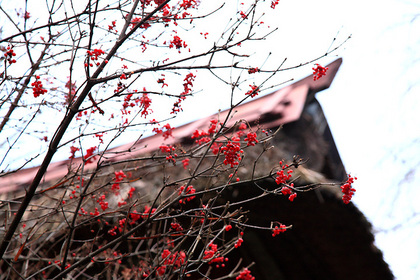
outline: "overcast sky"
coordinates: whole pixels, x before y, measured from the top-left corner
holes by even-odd
[[[318,95],[326,115],[347,170],[358,177],[357,190],[354,201],[374,225],[377,245],[383,250],[385,257],[397,279],[420,279],[420,204],[417,199],[420,195],[420,118],[419,114],[420,96],[420,18],[415,19],[420,13],[420,3],[405,1],[348,1],[344,3],[335,1],[282,1],[282,9],[289,8],[288,13],[293,14],[312,2],[312,6],[302,17],[308,25],[315,18],[328,18],[331,25],[345,33],[352,33],[352,38],[340,54],[344,60],[331,88]],[[327,31],[325,35],[326,41],[331,33]]]

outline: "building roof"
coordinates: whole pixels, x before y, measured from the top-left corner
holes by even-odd
[[[293,229],[284,233],[281,237],[271,238],[270,232],[263,232],[249,228],[244,238],[244,245],[228,254],[231,260],[243,260],[244,265],[256,262],[251,269],[256,279],[341,279],[393,279],[392,273],[383,259],[382,254],[375,246],[370,224],[354,204],[344,205],[340,199],[341,193],[338,185],[318,189],[302,194],[292,203],[282,196],[268,196],[239,206],[249,211],[248,222],[253,225],[266,225],[274,220],[293,225]],[[235,108],[235,113],[229,121],[228,126],[245,118],[251,127],[260,125],[269,130],[283,125],[283,129],[272,140],[276,149],[269,156],[271,161],[285,155],[283,153],[298,154],[311,161],[295,170],[299,175],[295,182],[295,186],[301,186],[329,182],[341,182],[346,174],[320,106],[315,97],[316,93],[330,86],[342,62],[340,58],[328,65],[327,75],[314,82],[312,75],[264,96],[254,99]],[[156,151],[162,143],[162,135],[155,135],[108,150],[105,158],[113,163],[135,160],[142,155]],[[187,145],[192,143],[191,136],[195,130],[203,130],[208,128],[209,121],[214,118],[225,119],[228,111],[222,112],[175,128],[172,133],[173,137],[164,141],[168,145],[182,144]],[[21,190],[31,182],[37,168],[29,168],[0,178],[0,194],[13,191]],[[237,189],[242,191],[225,192],[223,198],[226,202],[245,201],[251,197],[258,197],[260,190],[247,180],[238,182]],[[50,164],[44,180],[50,187],[66,176],[69,170],[70,159]],[[151,172],[135,183],[145,183],[150,189],[155,187],[151,181],[155,175]],[[265,179],[256,183],[267,189],[273,189],[279,187],[271,180]],[[223,276],[233,268],[228,263],[225,268],[215,272]],[[259,167],[265,173],[270,163],[262,163]],[[245,167],[255,160],[252,154],[246,160]],[[81,163],[82,159],[75,158],[73,164]],[[178,171],[168,168],[164,170],[169,173]]]
[[[325,89],[330,86],[342,62],[340,58],[325,66],[329,68],[325,77],[314,82],[313,76],[310,75],[300,80],[264,96],[254,99],[235,108],[235,113],[229,121],[228,125],[236,122],[242,119],[246,119],[251,126],[257,123],[269,129],[298,120],[306,103],[314,99],[316,93]],[[154,135],[143,139],[134,143],[130,143],[108,150],[106,154],[107,159],[113,162],[122,161],[135,158],[142,154],[158,150],[160,145],[162,145],[162,135]],[[173,144],[180,144],[189,142],[194,131],[207,128],[210,120],[216,118],[223,120],[228,113],[228,109],[219,113],[189,123],[173,129],[172,134],[174,136],[165,140],[166,145]],[[0,177],[0,194],[20,190],[28,186],[36,174],[38,167],[25,169]],[[65,177],[68,171],[70,160],[66,160],[51,163],[44,177],[44,182],[48,182],[57,181]],[[75,158],[71,162],[76,165],[82,163],[82,158]],[[129,151],[122,154],[121,151]]]

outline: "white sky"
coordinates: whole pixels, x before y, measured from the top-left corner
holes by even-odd
[[[420,51],[420,19],[410,22],[416,14],[420,14],[420,3],[393,0],[351,1],[317,0],[281,0],[276,10],[267,12],[268,20],[279,26],[279,31],[260,48],[255,49],[254,60],[257,67],[271,50],[274,56],[267,63],[274,62],[279,63],[287,56],[289,65],[301,63],[326,52],[335,36],[338,44],[352,34],[352,39],[335,54],[345,59],[330,89],[320,92],[318,96],[329,123],[341,156],[348,171],[359,178],[356,185],[357,191],[353,200],[374,226],[377,246],[384,252],[385,259],[398,279],[420,279],[420,204],[416,200],[420,193],[420,168],[420,117],[418,113],[420,102]],[[226,109],[229,105],[220,88],[214,88],[210,99],[204,94],[199,94],[184,103],[184,112],[174,124],[188,122],[214,113],[219,109]],[[312,65],[279,77],[281,83],[291,75],[298,79],[310,74]],[[220,16],[211,23],[216,28],[224,28],[225,22]],[[211,81],[197,80],[197,87],[211,88]],[[321,60],[322,65],[332,61],[337,56],[331,56]],[[212,2],[202,0],[202,6]]]
[[[420,3],[397,1],[349,1],[339,4],[335,1],[283,1],[282,4],[289,3],[292,8],[289,13],[294,14],[309,2],[313,5],[302,17],[308,24],[311,18],[330,18],[330,24],[338,29],[342,25],[342,32],[352,33],[352,38],[340,54],[344,59],[343,64],[330,89],[320,93],[318,97],[323,107],[347,171],[359,177],[354,203],[365,213],[377,232],[376,237],[376,244],[384,253],[385,259],[389,264],[397,279],[420,279],[420,203],[416,200],[420,195],[420,117],[418,113],[420,72],[420,18],[416,21],[410,22],[415,14],[420,14]],[[324,38],[328,38],[327,31]]]

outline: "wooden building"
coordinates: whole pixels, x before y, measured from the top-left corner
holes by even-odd
[[[255,263],[250,269],[257,280],[312,280],[394,279],[392,273],[383,259],[381,251],[375,247],[371,225],[353,203],[345,205],[341,200],[341,193],[339,185],[331,185],[298,195],[292,204],[286,197],[270,196],[251,202],[244,206],[249,212],[248,218],[251,224],[268,224],[274,220],[293,225],[292,229],[275,238],[268,232],[249,229],[244,237],[244,245],[229,254],[229,259],[242,259],[244,265]],[[282,128],[271,142],[275,149],[269,156],[291,160],[296,154],[308,162],[296,169],[299,176],[296,180],[296,185],[340,183],[346,181],[347,176],[322,109],[315,97],[316,93],[329,88],[342,62],[341,58],[327,65],[329,69],[326,76],[314,82],[312,75],[274,92],[240,105],[230,122],[246,119],[251,126],[262,126],[267,129]],[[161,137],[156,135],[114,149],[130,151],[109,158],[110,161],[118,162],[135,158],[143,154],[158,150],[161,143]],[[22,191],[31,182],[37,168],[31,168],[0,178],[0,194],[4,198],[6,194]],[[205,129],[213,115],[172,130],[173,138],[167,139],[166,144],[191,145],[191,135],[197,129]],[[68,172],[69,160],[51,164],[43,184],[47,186],[56,180],[65,177]],[[258,190],[244,184],[244,192],[237,191],[227,192],[223,198],[227,201],[241,200],[258,194]],[[257,183],[268,189],[276,187],[273,180],[264,180]],[[222,275],[232,267],[227,267],[216,273]],[[222,112],[217,115],[222,119],[227,112]]]

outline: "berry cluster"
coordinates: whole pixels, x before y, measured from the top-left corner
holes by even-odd
[[[183,84],[184,90],[180,95],[178,99],[173,105],[172,111],[171,114],[175,114],[181,111],[182,111],[181,104],[182,101],[186,99],[186,96],[192,91],[193,83],[191,83],[195,80],[196,76],[191,73],[188,73],[184,79],[184,83]]]
[[[275,226],[272,231],[273,231],[272,236],[274,237],[279,234],[286,231],[287,228],[286,227],[284,224],[280,224],[280,226]]]
[[[222,256],[217,252],[218,248],[217,244],[210,243],[208,246],[209,248],[209,250],[205,250],[203,258],[205,260],[209,260],[210,258],[209,264],[217,263],[216,267],[220,267],[218,263],[222,263],[221,266],[223,267],[226,265],[222,264],[229,259]]]
[[[286,174],[285,172],[284,172],[286,168],[289,168],[289,165],[283,165],[283,163],[281,160],[279,163],[282,169],[281,170],[276,172],[277,176],[275,180],[278,185],[282,184],[286,184],[287,181],[292,177],[291,173],[293,173],[293,170],[287,170]]]
[[[130,25],[131,23],[131,29],[133,29],[138,23],[142,21],[142,18],[140,17],[136,17],[132,19]],[[151,24],[147,22],[146,22],[142,24],[141,23],[140,28],[145,29],[149,28],[150,26],[151,28]],[[129,14],[125,15],[128,16],[128,15]]]
[[[93,154],[97,147],[95,146],[93,147],[92,147],[88,149],[87,148],[86,155],[84,157],[85,161],[86,159],[86,164],[91,163],[92,163],[95,157],[94,158]]]
[[[275,179],[276,183],[279,185],[283,184],[284,185],[280,191],[284,196],[289,195],[289,200],[292,201],[297,197],[297,193],[296,193],[292,191],[294,186],[293,182],[289,185],[286,184],[288,180],[290,180],[292,176],[291,173],[293,173],[293,170],[287,170],[285,173],[285,169],[289,168],[289,165],[283,165],[282,161],[279,162],[281,168],[282,169],[276,172],[277,177]]]
[[[291,188],[295,185],[292,183],[291,182],[290,187],[286,186],[282,187],[283,188],[279,191],[284,195],[289,195],[289,200],[292,201],[297,197],[297,193],[291,191],[293,190]]]
[[[189,164],[190,159],[188,158],[186,158],[181,161],[183,165],[183,168],[186,169],[188,169],[186,168],[190,165]]]
[[[220,151],[225,155],[225,158],[223,162],[225,165],[229,165],[229,163],[232,168],[237,165],[238,165],[240,160],[241,160],[241,155],[244,151],[241,149],[239,141],[240,139],[236,137],[233,137],[231,141],[230,139],[227,144],[225,146],[221,147]]]
[[[261,70],[257,67],[253,68],[249,68],[248,71],[249,74],[252,74],[260,71]]]
[[[146,118],[147,115],[152,111],[149,107],[151,106],[152,100],[149,98],[147,93],[143,93],[142,97],[140,99],[140,103],[142,107],[141,116]]]
[[[157,81],[157,83],[162,84],[162,89],[164,86],[168,86],[169,85],[165,82],[165,78],[159,78]]]
[[[175,35],[171,41],[170,40],[169,48],[171,48],[176,47],[174,48],[179,49],[183,47],[186,48],[187,46],[187,45],[179,36]]]
[[[105,195],[101,195],[97,200],[96,202],[101,206],[102,211],[106,211],[104,210],[108,209],[109,205],[108,207],[108,203],[109,202],[105,201],[106,197]]]
[[[132,221],[130,224],[133,224],[140,219],[144,219],[148,218],[148,217],[156,212],[156,208],[153,208],[153,210],[150,206],[146,205],[144,209],[143,213],[139,213],[135,210],[132,210],[134,211],[130,213],[130,217]]]
[[[196,139],[195,142],[196,143],[199,145],[210,142],[211,140],[211,138],[207,136],[211,135],[206,131],[204,130],[200,131],[196,130],[192,133],[194,134],[190,137],[193,139]]]
[[[357,178],[358,177],[352,177],[349,173],[348,178],[345,184],[341,186],[342,192],[343,194],[342,199],[345,204],[351,203],[350,202],[350,201],[356,190],[357,189],[352,188],[352,185]]]
[[[16,54],[13,49],[13,47],[9,46],[8,45],[6,53],[4,53],[4,55],[6,59],[9,63],[10,64],[16,63],[16,60],[12,58],[17,55]]]
[[[218,248],[217,244],[210,243],[208,246],[209,248],[209,250],[205,250],[204,254],[203,259],[210,259],[214,257],[214,256],[217,252],[217,246]]]
[[[121,170],[117,172],[117,171],[114,172],[115,176],[114,179],[114,183],[111,188],[114,191],[118,191],[120,188],[120,182],[121,182],[127,177],[123,171]]]
[[[275,9],[276,5],[280,4],[279,3],[279,0],[272,0],[271,4],[271,8],[274,9]]]
[[[171,229],[174,231],[183,231],[183,230],[182,226],[178,223],[171,223]]]
[[[40,79],[40,76],[35,76],[36,80],[36,81],[31,84],[33,92],[34,97],[39,97],[39,96],[44,94],[48,91],[47,90],[43,88],[42,82],[38,79]]]
[[[324,67],[318,64],[314,64],[316,65],[313,69],[312,67],[314,78],[313,76],[314,81],[319,79],[324,76],[325,76],[328,69],[328,67]]]
[[[252,276],[250,270],[247,268],[246,268],[240,272],[239,276],[236,277],[236,280],[255,280],[255,277]]]
[[[211,141],[210,135],[216,132],[218,122],[216,119],[212,119],[211,121],[210,119],[210,126],[208,130],[206,131],[204,130],[200,131],[196,130],[194,131],[192,136],[191,137],[192,139],[196,139],[195,142],[196,143],[200,145],[204,143],[207,143]]]
[[[116,27],[116,21],[114,21],[116,20],[112,21],[111,25],[108,25],[108,30],[111,31]]]
[[[71,146],[70,148],[70,152],[71,154],[69,158],[70,159],[74,159],[75,155],[76,152],[80,150],[80,149],[74,146]]]
[[[103,50],[99,49],[95,49],[92,51],[88,50],[87,53],[91,60],[93,61],[97,61],[99,56],[106,53]],[[98,66],[101,64],[98,62],[94,63]],[[89,63],[89,66],[93,67],[93,63]],[[86,62],[85,67],[87,67],[87,63]],[[106,60],[105,62],[107,62]]]
[[[163,265],[157,268],[157,274],[160,276],[164,275],[167,267],[168,266],[172,267],[172,269],[179,269],[184,262],[185,262],[186,256],[185,252],[183,251],[176,252],[172,253],[167,249],[166,249],[162,252],[161,257],[163,261]]]
[[[243,243],[243,239],[242,238],[238,238],[238,239],[234,246],[235,248],[239,248],[242,244]]]
[[[185,189],[185,186],[181,186],[177,194],[181,196],[184,192],[185,195],[190,195],[195,193],[196,191],[194,187],[190,185]],[[185,203],[192,200],[196,197],[194,196],[190,196],[179,200],[179,203],[182,204],[187,204]],[[183,191],[185,190],[185,192]]]
[[[167,153],[166,160],[170,162],[176,163],[176,159],[178,156],[178,154],[176,153],[174,153],[176,149],[174,146],[170,145],[162,145],[159,147],[162,153]]]
[[[249,132],[247,135],[247,136],[244,140],[248,142],[247,145],[248,146],[255,146],[255,144],[259,142],[257,139],[257,134],[254,132]]]
[[[252,88],[249,91],[244,94],[246,95],[250,95],[253,99],[253,97],[257,96],[260,90],[256,85],[248,85]]]
[[[155,132],[157,134],[162,134],[162,135],[165,141],[166,140],[170,137],[174,137],[172,135],[173,126],[172,128],[169,123],[166,124],[161,127],[164,129],[162,129],[158,127],[153,128],[152,132]],[[152,120],[151,122],[154,123],[156,122]]]

